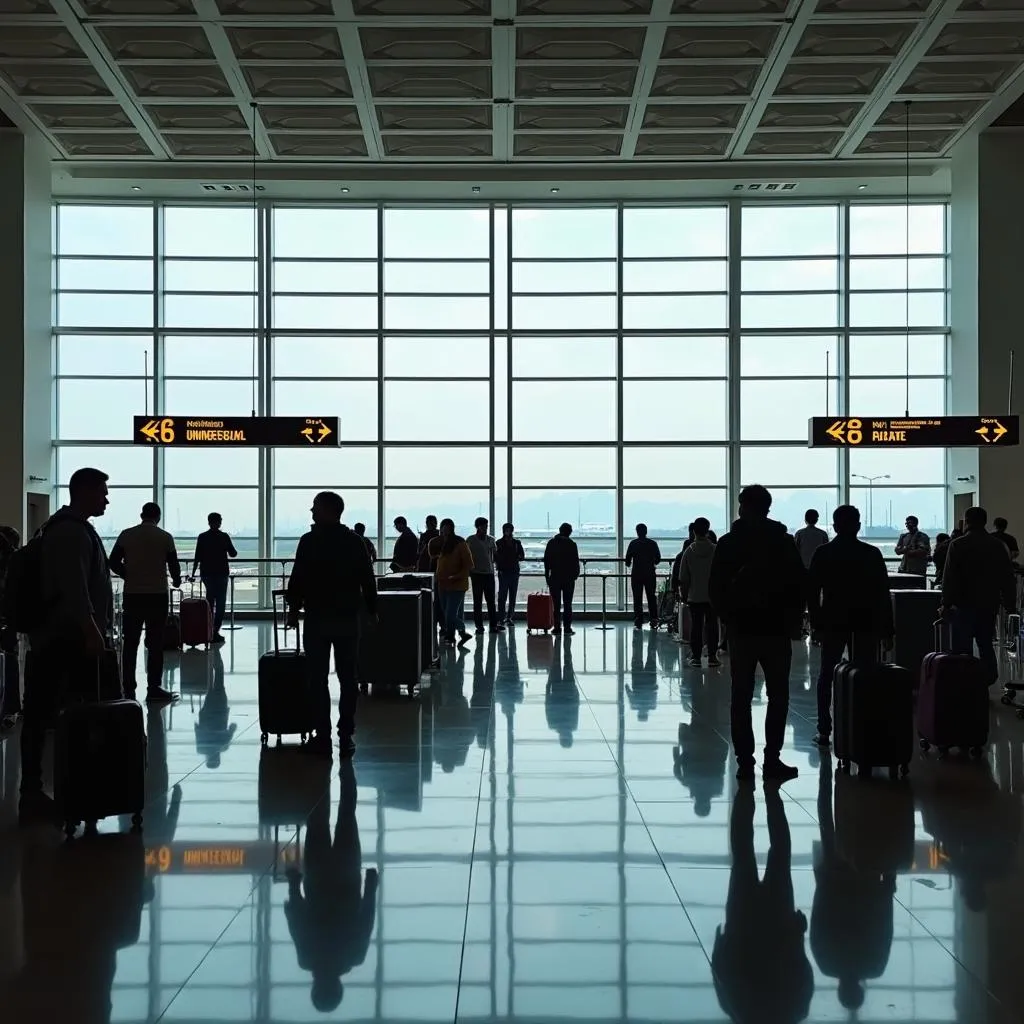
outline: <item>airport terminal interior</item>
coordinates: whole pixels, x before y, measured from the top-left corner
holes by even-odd
[[[784,759],[800,771],[783,785],[737,783],[730,737],[730,656],[695,666],[674,632],[634,623],[625,548],[642,522],[661,549],[660,585],[698,516],[726,535],[746,484],[770,488],[773,517],[795,533],[809,509],[860,508],[861,534],[898,574],[897,541],[911,515],[933,544],[977,504],[1024,532],[1024,461],[1019,443],[1020,238],[1024,236],[1024,0],[0,0],[0,523],[29,538],[67,498],[70,476],[83,466],[109,473],[109,508],[93,522],[107,550],[154,500],[190,574],[196,539],[216,512],[236,546],[221,642],[164,653],[163,683],[176,700],[143,706],[148,750],[142,836],[125,813],[67,841],[58,827],[18,825],[22,722],[11,712],[0,731],[0,1021],[81,1024],[644,1022],[1011,1024],[1024,1019],[1020,940],[1024,903],[1024,733],[1012,684],[1024,685],[1018,620],[1002,622],[988,742],[979,758],[916,750],[906,779],[843,773],[831,749],[814,743],[819,649],[808,635],[794,642]],[[337,490],[388,572],[400,515],[419,533],[428,515],[451,518],[459,535],[512,522],[525,553],[514,621],[502,630],[478,629],[399,686],[375,685],[366,666],[352,757],[312,757],[294,735],[262,742],[259,658],[297,635],[274,636],[273,609],[320,490]],[[573,631],[526,633],[526,596],[544,591],[543,548],[562,523],[571,524],[582,562]],[[7,695],[24,681],[24,638],[4,658]],[[759,749],[768,700],[759,681],[752,704]]]

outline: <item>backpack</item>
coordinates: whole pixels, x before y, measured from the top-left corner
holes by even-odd
[[[0,617],[6,625],[19,633],[29,633],[39,628],[45,622],[48,610],[48,604],[42,593],[42,559],[43,541],[46,529],[57,517],[52,517],[28,542],[12,552],[8,561]]]

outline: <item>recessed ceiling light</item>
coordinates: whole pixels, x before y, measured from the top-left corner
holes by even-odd
[[[136,185],[132,185],[134,186],[131,186],[131,190],[137,192],[142,191],[141,186]]]
[[[350,192],[350,188],[346,186],[342,186],[340,190],[343,194],[347,194]]]
[[[479,194],[481,191],[481,187],[477,185],[473,185],[475,186],[472,186],[471,191],[475,194]]]
[[[550,191],[552,194],[556,194],[560,192],[560,188],[558,187],[552,187],[551,186]]]
[[[868,189],[866,184],[861,184],[857,186],[859,191],[860,190],[864,190]]]

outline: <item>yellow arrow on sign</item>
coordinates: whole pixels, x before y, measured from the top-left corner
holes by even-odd
[[[991,443],[992,439],[988,435],[989,430],[987,426],[983,426],[974,432],[981,436],[983,440],[987,443]]]
[[[158,439],[159,427],[159,422],[156,420],[150,420],[146,425],[141,428],[141,433],[151,442],[156,443]]]
[[[317,443],[320,443],[332,433],[331,429],[324,424],[322,420],[320,423],[319,434]]]
[[[845,434],[846,422],[842,420],[838,420],[831,426],[827,429],[826,433],[838,442],[843,443],[845,440]]]
[[[1002,436],[1008,432],[1008,428],[1004,426],[996,419],[995,425],[993,441],[998,442]]]
[[[310,426],[308,426],[299,432],[306,438],[309,443],[315,443],[313,439],[313,428]]]

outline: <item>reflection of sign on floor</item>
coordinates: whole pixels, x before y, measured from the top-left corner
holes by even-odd
[[[897,874],[926,874],[947,873],[949,857],[936,841],[920,840],[915,842],[914,853],[914,859],[910,867]],[[823,855],[820,841],[815,841],[813,847],[812,862],[818,864]]]
[[[177,842],[156,847],[148,847],[146,851],[146,864],[148,872],[162,874],[232,874],[263,873],[275,866],[279,872],[300,865],[300,851],[296,843],[277,844],[267,839],[247,842],[219,842],[201,843]]]

